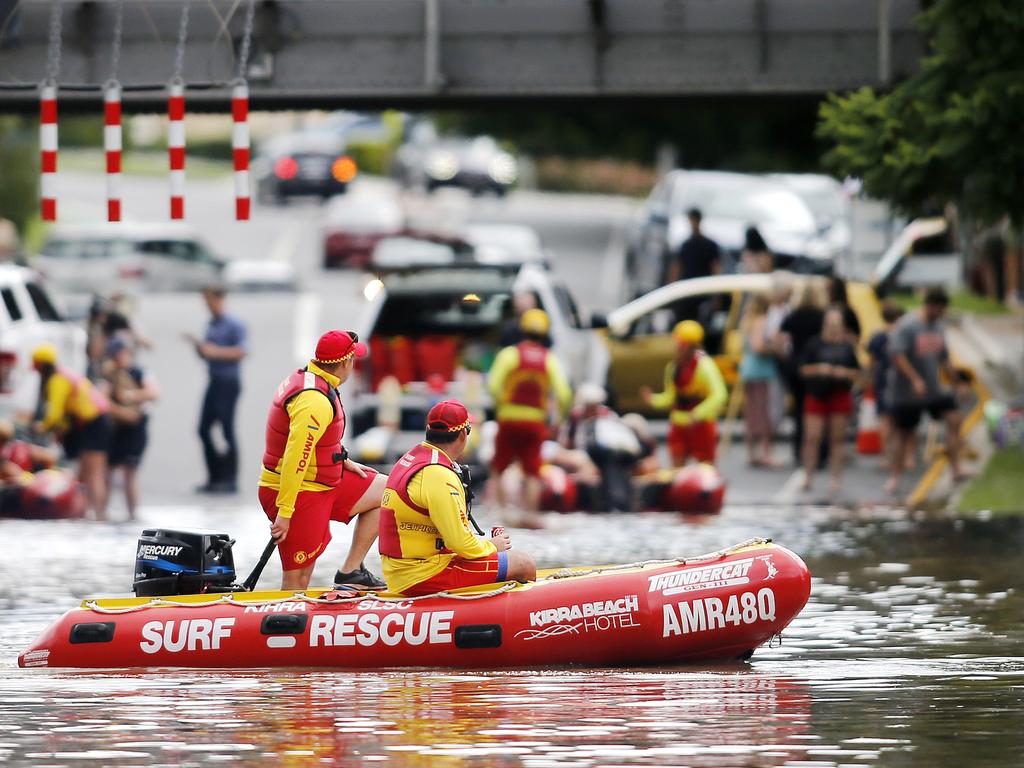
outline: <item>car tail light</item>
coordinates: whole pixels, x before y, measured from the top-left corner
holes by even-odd
[[[5,393],[11,393],[14,389],[14,383],[17,360],[17,355],[13,352],[0,352],[0,392]]]
[[[140,279],[145,277],[145,270],[139,266],[124,266],[119,269],[119,277],[123,279]]]
[[[358,170],[356,162],[350,157],[346,155],[337,158],[332,165],[332,175],[335,180],[342,183],[347,183],[353,180],[357,174]]]
[[[282,180],[290,180],[295,178],[298,172],[298,163],[294,158],[287,156],[278,159],[274,165],[274,173],[276,177]]]

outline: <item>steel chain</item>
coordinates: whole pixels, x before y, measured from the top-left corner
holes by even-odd
[[[174,65],[173,82],[178,83],[182,82],[184,66],[184,60],[186,45],[188,28],[189,14],[191,0],[185,0],[182,9],[179,25]]]
[[[110,83],[116,83],[121,53],[121,48],[123,33],[124,0],[117,0],[111,49],[111,62]]]
[[[255,0],[248,0],[243,31],[243,37],[238,59],[237,78],[242,81],[246,80],[248,61],[250,55],[252,35],[253,35],[255,12]]]
[[[62,37],[62,9],[61,0],[52,0],[49,24],[46,77],[47,84],[55,85],[59,74],[61,59]]]

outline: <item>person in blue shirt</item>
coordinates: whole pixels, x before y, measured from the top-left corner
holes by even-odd
[[[204,290],[203,297],[212,316],[202,341],[190,334],[185,335],[187,340],[192,343],[198,356],[208,363],[209,381],[203,401],[198,431],[202,443],[208,474],[207,483],[196,490],[205,493],[235,493],[237,489],[238,451],[234,425],[236,408],[241,388],[241,362],[246,354],[246,327],[240,320],[225,311],[225,290],[217,285]],[[213,439],[213,427],[219,425],[226,448],[221,452]]]

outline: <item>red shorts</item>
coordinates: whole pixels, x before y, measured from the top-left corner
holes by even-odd
[[[804,410],[805,414],[824,416],[837,415],[848,415],[852,412],[854,403],[851,391],[840,391],[823,398],[817,398],[807,393],[804,400]]]
[[[508,561],[507,551],[493,553],[485,557],[470,560],[457,556],[453,558],[444,570],[428,579],[405,589],[402,594],[411,595],[423,595],[465,587],[502,582],[506,580]]]
[[[691,457],[701,462],[715,463],[718,438],[717,423],[713,421],[700,421],[684,426],[671,423],[667,438],[668,448],[674,464],[681,464]]]
[[[338,486],[325,491],[300,491],[296,499],[295,509],[285,541],[278,545],[283,570],[293,570],[312,566],[331,541],[330,520],[348,523],[352,518],[351,510],[371,485],[376,475],[375,471],[367,469],[365,478],[353,472],[345,472]],[[258,498],[268,519],[272,522],[277,518],[277,490],[260,485],[258,492]]]
[[[513,463],[518,461],[525,475],[532,477],[539,477],[542,464],[541,447],[548,434],[547,426],[541,422],[518,421],[498,422],[498,429],[495,441],[495,452],[490,466],[496,475],[501,473]]]

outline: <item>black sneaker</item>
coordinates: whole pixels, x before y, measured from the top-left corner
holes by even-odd
[[[351,572],[345,572],[337,571],[334,580],[335,589],[340,586],[351,585],[357,586],[371,590],[383,590],[387,588],[386,583],[366,569],[363,565]]]

